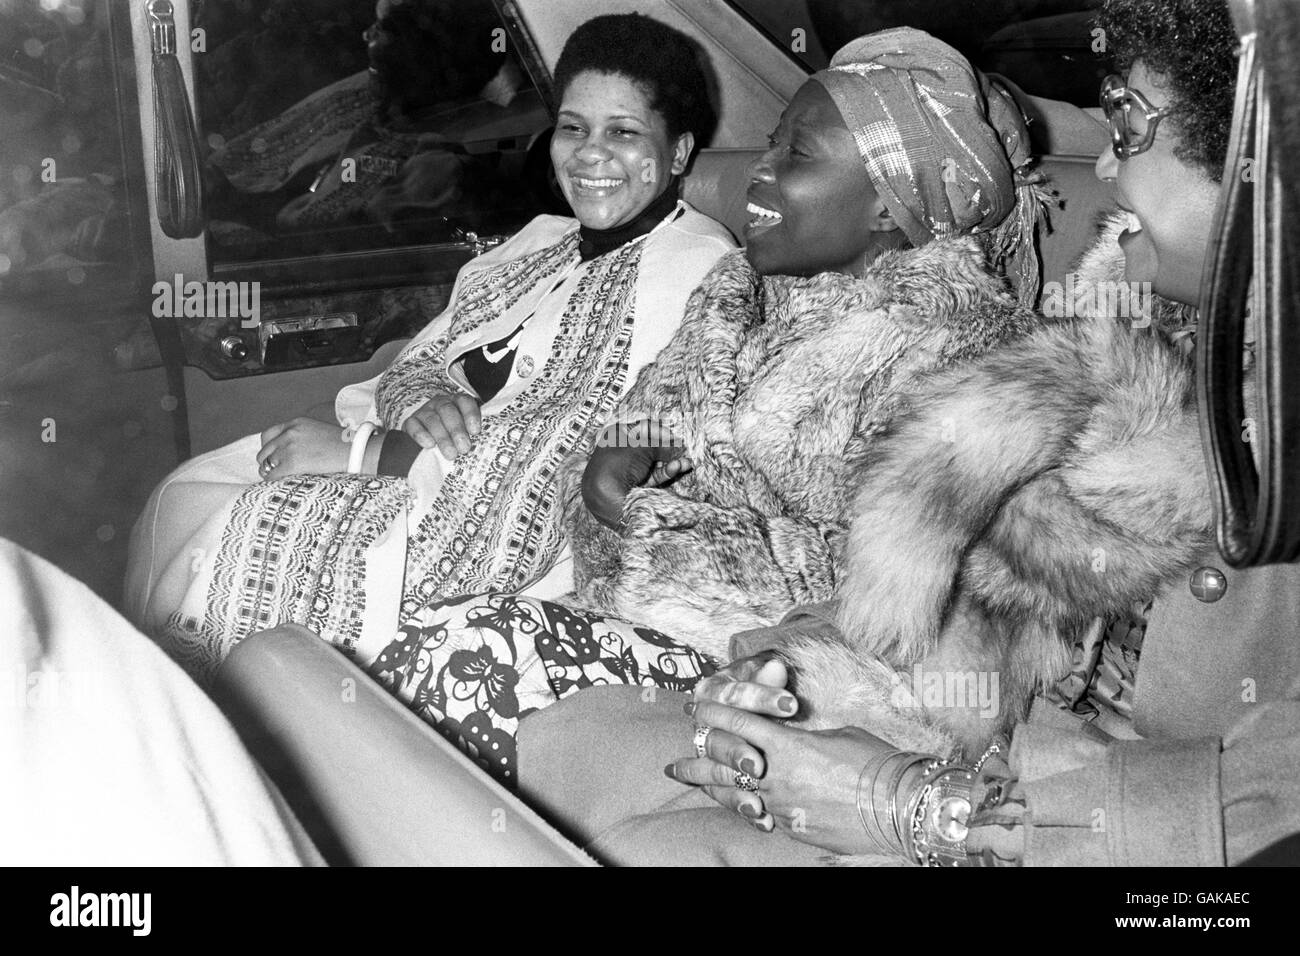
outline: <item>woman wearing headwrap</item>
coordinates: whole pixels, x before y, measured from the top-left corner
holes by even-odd
[[[567,525],[575,552],[575,581],[580,601],[653,626],[712,655],[725,656],[729,634],[774,622],[795,606],[827,599],[835,590],[848,481],[916,375],[977,355],[1030,327],[1039,283],[1033,237],[1040,203],[1028,170],[1028,140],[1020,112],[954,49],[915,29],[894,29],[854,40],[796,93],[766,153],[750,168],[748,248],[723,258],[695,294],[681,329],[620,404],[622,422],[643,422],[632,434],[608,435],[589,463],[571,460]],[[694,467],[668,487],[638,488],[654,463],[683,454]],[[833,151],[852,162],[853,188],[837,192],[828,182],[823,157]],[[649,429],[644,421],[672,433],[680,451],[625,447]],[[1004,271],[1015,293],[1004,292]]]
[[[498,774],[503,752],[511,759],[519,718],[581,688],[614,682],[687,690],[711,668],[707,657],[726,658],[729,634],[778,621],[795,606],[829,599],[835,589],[854,469],[896,409],[909,382],[921,373],[975,356],[1033,327],[1038,282],[1032,240],[1039,204],[1034,185],[1021,177],[1028,141],[1020,114],[951,48],[918,31],[902,29],[866,37],[849,46],[796,93],[764,153],[750,169],[747,250],[723,257],[691,298],[682,326],[621,402],[603,447],[565,462],[559,488],[575,560],[576,593],[558,603],[508,595],[470,596],[428,605],[414,617],[372,670],[425,718],[462,738]],[[1011,285],[999,271],[1010,263]]]
[[[1022,304],[1033,305],[1039,288],[1034,233],[1041,204],[1035,200],[1039,178],[1032,173],[1029,138],[1018,105],[951,47],[915,29],[899,28],[863,37],[838,50],[827,69],[813,77],[830,95],[852,135],[877,193],[912,246],[918,248],[935,238],[965,234],[992,235],[986,246],[993,268],[1008,272]]]

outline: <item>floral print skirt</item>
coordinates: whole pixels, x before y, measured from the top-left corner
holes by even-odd
[[[576,610],[553,602],[506,594],[469,595],[433,604],[417,612],[368,667],[371,674],[502,783],[514,790],[517,780],[516,734],[521,718],[585,687],[619,684],[687,691],[716,668],[712,660],[655,630],[596,613]]]

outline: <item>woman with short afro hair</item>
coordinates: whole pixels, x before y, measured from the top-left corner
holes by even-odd
[[[1225,56],[1225,51],[1234,49],[1238,41],[1230,18],[1221,4],[1194,0],[1132,0],[1106,5],[1098,22],[1109,48],[1117,51],[1116,68],[1127,73],[1139,57],[1148,71],[1161,76],[1170,100],[1169,122],[1181,132],[1174,153],[1179,158],[1200,169],[1215,182],[1220,182],[1230,134],[1237,71],[1235,57]]]
[[[677,32],[649,16],[635,14],[598,16],[578,27],[566,43],[554,74],[556,98],[561,99],[573,79],[584,72],[624,76],[646,90],[650,107],[664,118],[670,138],[692,131],[698,147],[708,145],[716,126],[717,118],[711,98],[710,79],[697,48],[674,41]]]
[[[644,17],[601,17],[581,27],[566,52],[550,161],[573,216],[540,215],[507,241],[464,265],[447,305],[378,378],[342,389],[336,400],[336,423],[296,418],[182,464],[154,493],[133,535],[126,602],[135,621],[204,681],[242,638],[278,624],[301,623],[366,665],[383,654],[413,611],[441,597],[498,590],[558,596],[572,587],[553,478],[563,460],[590,449],[625,390],[681,325],[687,298],[714,263],[735,245],[725,228],[680,200],[680,178],[711,114],[703,65],[690,38]],[[655,65],[651,48],[673,74]]]

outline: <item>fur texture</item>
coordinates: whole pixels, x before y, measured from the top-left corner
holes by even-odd
[[[847,726],[863,727],[899,749],[947,756],[958,749],[958,739],[924,709],[924,697],[918,698],[906,678],[875,655],[860,653],[843,641],[802,634],[784,642],[777,653],[794,671],[790,685],[800,700],[800,716],[790,721],[806,729],[830,729]]]
[[[1046,326],[983,357],[931,375],[909,396],[909,405],[861,460],[840,593],[840,625],[853,654],[882,658],[896,667],[940,672],[993,670],[1000,675],[998,721],[971,721],[969,713],[946,711],[941,722],[968,752],[979,749],[1018,718],[1039,684],[1059,677],[1067,668],[1066,646],[1078,630],[1154,595],[1175,576],[1185,573],[1211,540],[1212,514],[1202,456],[1190,357],[1176,343],[1189,319],[1186,309],[1157,303],[1149,328],[1115,320],[1101,308],[1072,321]],[[1123,261],[1115,241],[1119,227],[1111,223],[1077,270],[1083,285],[1113,280]],[[827,690],[821,677],[815,692],[855,700],[852,687]],[[796,651],[792,663],[803,674],[810,669]]]
[[[667,488],[634,490],[626,502],[621,536],[597,524],[581,502],[580,483],[585,457],[568,461],[561,480],[580,603],[646,623],[713,656],[725,658],[729,634],[776,622],[794,606],[832,597],[857,470],[872,441],[895,413],[901,395],[918,375],[979,354],[1033,327],[1034,315],[1018,307],[1002,281],[988,272],[979,245],[971,238],[956,238],[882,255],[861,279],[827,273],[810,279],[757,276],[739,251],[723,259],[691,298],[683,325],[652,367],[645,369],[620,406],[619,419],[664,421],[685,444],[695,470]]]

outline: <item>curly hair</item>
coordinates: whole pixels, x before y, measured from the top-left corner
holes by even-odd
[[[556,67],[554,81],[556,95],[560,100],[575,76],[588,71],[620,75],[641,86],[647,94],[650,105],[665,121],[670,139],[689,131],[694,134],[697,144],[703,146],[712,137],[717,120],[710,94],[711,86],[705,54],[691,38],[651,17],[636,13],[599,16],[587,21],[577,28],[566,42]]]
[[[1174,112],[1168,121],[1177,125],[1180,142],[1174,152],[1179,159],[1203,170],[1216,182],[1221,180],[1231,128],[1237,71],[1237,38],[1226,0],[1105,0],[1098,21],[1121,69],[1127,70],[1137,60],[1164,79]]]

